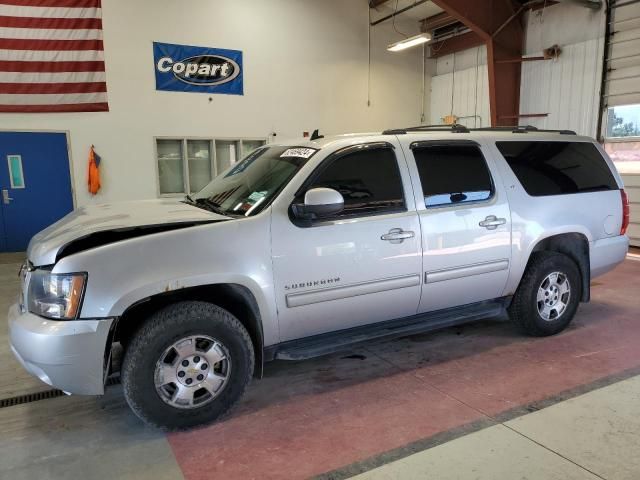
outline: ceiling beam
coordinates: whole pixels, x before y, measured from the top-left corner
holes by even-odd
[[[487,0],[479,2],[475,0],[432,0],[432,2],[482,37],[487,41],[491,39],[493,34],[500,28],[517,12],[510,0]],[[511,35],[517,35],[522,36],[522,27],[518,21],[511,21],[504,26],[501,33],[505,33],[505,40],[512,40]],[[521,50],[521,44],[516,49]]]
[[[483,41],[487,48],[487,58],[489,77],[489,84],[491,119],[492,126],[507,125],[512,118],[518,118],[519,108],[521,63],[507,63],[502,61],[522,56],[523,36],[523,30],[518,17],[519,13],[510,0],[487,0],[482,2],[475,0],[433,0],[433,2],[447,13],[468,27]]]
[[[423,4],[430,0],[414,0],[414,3],[413,3],[393,12],[393,13],[389,14],[370,23],[371,26],[374,26],[393,18],[405,12]]]
[[[457,22],[456,19],[446,12],[442,12],[435,15],[426,18],[420,21],[421,31],[424,32],[430,32],[434,30],[451,24]]]
[[[430,43],[430,58],[437,58],[471,48],[483,45],[485,42],[479,35],[472,31],[458,35],[452,36],[442,40]]]

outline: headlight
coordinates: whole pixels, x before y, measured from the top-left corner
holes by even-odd
[[[54,274],[44,270],[36,270],[31,273],[28,291],[28,310],[32,313],[49,318],[65,320],[75,319],[79,312],[87,276],[85,273],[63,274]]]

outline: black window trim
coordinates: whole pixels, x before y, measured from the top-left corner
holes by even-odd
[[[325,225],[345,219],[364,218],[374,216],[386,215],[407,212],[407,198],[398,157],[396,154],[394,144],[384,141],[371,142],[348,146],[341,148],[330,154],[309,174],[307,178],[296,191],[293,200],[289,206],[288,211],[291,222],[298,227],[305,228]],[[302,196],[314,182],[320,174],[324,172],[331,164],[347,155],[367,150],[377,150],[380,149],[389,149],[393,154],[401,185],[403,199],[403,206],[396,208],[382,207],[380,211],[374,211],[364,214],[360,213],[356,213],[344,215],[338,215],[326,218],[310,223],[306,222],[295,217],[292,211],[292,206],[300,201]]]
[[[429,140],[412,142],[410,145],[418,173],[418,181],[420,185],[422,193],[422,203],[427,210],[434,210],[448,208],[464,208],[481,204],[489,203],[494,200],[496,195],[495,180],[492,172],[482,148],[481,144],[473,140],[463,140]],[[466,202],[454,203],[430,206],[427,206],[424,194],[424,188],[419,174],[418,163],[415,157],[414,149],[447,146],[469,146],[477,148],[481,156],[488,173],[491,185],[491,193],[489,197],[483,200],[477,200]]]
[[[472,146],[480,148],[482,146],[477,141],[465,139],[457,140],[427,140],[415,141],[410,144],[410,149],[412,150],[418,148],[425,148],[433,146]]]

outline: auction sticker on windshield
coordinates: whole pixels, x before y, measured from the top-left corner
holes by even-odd
[[[290,157],[295,157],[309,159],[318,149],[308,148],[289,148],[283,152],[280,156],[281,158]]]
[[[248,198],[248,200],[252,201],[256,201],[261,199],[261,198],[265,197],[268,192],[266,191],[254,191]]]

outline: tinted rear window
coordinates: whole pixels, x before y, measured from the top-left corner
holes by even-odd
[[[529,195],[538,196],[591,192],[596,191],[618,189],[615,179],[606,162],[594,144],[586,142],[545,142],[523,141],[496,142],[497,147],[505,158],[520,182]]]

